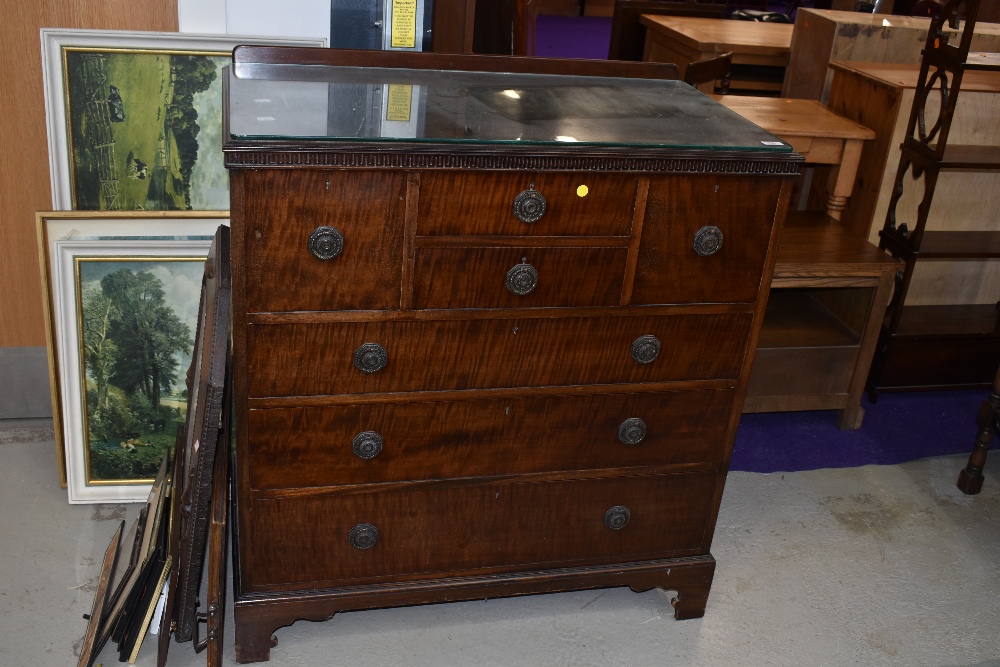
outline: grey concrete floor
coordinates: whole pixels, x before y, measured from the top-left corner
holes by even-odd
[[[1000,665],[1000,451],[988,463],[985,490],[977,497],[964,497],[954,486],[965,456],[937,457],[900,465],[774,474],[731,473],[729,477],[712,550],[719,563],[705,618],[680,622],[672,620],[668,594],[615,589],[346,613],[323,623],[300,622],[278,631],[279,645],[270,653],[273,666],[556,666],[837,665],[966,666]],[[54,442],[43,424],[0,424],[0,667],[75,665],[101,559],[119,519],[133,520],[139,505],[69,506],[56,474]],[[171,644],[169,666],[205,665],[205,654],[195,655],[190,644]],[[155,666],[155,638],[146,638],[136,665]],[[236,665],[231,622],[226,628],[225,665]],[[97,662],[110,666],[118,660],[106,649]]]

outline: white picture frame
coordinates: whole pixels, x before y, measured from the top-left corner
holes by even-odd
[[[164,392],[171,396],[151,408],[171,412],[162,425],[139,415],[116,431],[108,419],[98,431],[90,407],[96,404],[92,353],[84,348],[88,333],[84,320],[87,295],[97,288],[94,275],[107,275],[120,269],[138,274],[148,266],[148,272],[160,280],[165,294],[163,303],[188,330],[193,349],[204,263],[218,225],[228,225],[228,212],[38,212],[37,222],[44,297],[57,457],[71,504],[128,502],[143,502],[148,496],[155,472],[146,477],[132,474],[118,477],[106,472],[109,460],[119,470],[125,465],[138,468],[161,455],[162,447],[173,446],[177,426],[182,424],[187,401],[183,391]],[[182,388],[190,362],[191,348],[183,358],[182,349],[170,352],[175,361],[172,386]],[[105,396],[110,391],[123,407],[130,399],[129,392],[138,397],[139,390],[106,383]],[[112,353],[124,357],[124,345]]]
[[[239,44],[326,47],[327,39],[41,28],[40,36],[53,210],[227,210],[223,197],[228,196],[228,182],[221,161],[221,96],[217,80],[198,97],[183,95],[183,104],[175,102],[174,90],[181,79],[169,64],[170,56],[206,56],[218,65]],[[204,113],[214,118],[181,119],[184,105],[194,108],[189,97],[194,97]],[[182,144],[172,141],[175,132],[167,132],[168,122],[192,127]],[[152,91],[155,82],[136,73],[155,67],[149,59],[156,59],[160,80],[159,91]],[[189,171],[200,163],[211,178],[192,178]],[[190,143],[211,148],[191,161]],[[68,74],[86,72],[86,86]],[[112,135],[111,148],[105,135],[126,134],[120,142]],[[126,58],[134,58],[138,67],[125,67]],[[116,87],[113,80],[118,76],[127,81]],[[207,192],[196,197],[191,192],[200,188]],[[199,129],[211,134],[198,140]],[[75,126],[72,108],[79,110]],[[175,183],[181,183],[180,191],[171,191]],[[90,66],[76,61],[85,57]]]

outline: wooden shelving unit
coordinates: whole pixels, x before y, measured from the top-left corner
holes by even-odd
[[[811,410],[840,410],[839,427],[845,429],[859,428],[864,414],[860,401],[882,319],[891,294],[894,277],[900,263],[865,240],[849,233],[840,223],[819,212],[790,212],[780,240],[768,305],[743,408],[744,412]]]
[[[939,305],[913,304],[906,299],[916,266],[923,261],[979,261],[1000,259],[1000,218],[994,210],[992,219],[976,221],[989,230],[955,231],[934,231],[933,224],[945,211],[931,209],[939,176],[943,171],[1000,172],[1000,147],[949,143],[949,135],[965,71],[1000,72],[1000,57],[994,53],[969,53],[981,0],[950,0],[931,23],[889,206],[880,235],[880,247],[904,262],[884,324],[868,382],[869,393],[874,401],[880,391],[989,386],[1000,358],[1000,302],[994,305],[978,303]],[[906,189],[923,186],[923,194],[913,220],[904,220],[898,205]],[[961,15],[961,32],[949,42],[947,28],[958,29]]]

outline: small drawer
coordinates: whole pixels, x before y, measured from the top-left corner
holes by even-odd
[[[578,306],[611,306],[620,304],[628,248],[572,248],[424,248],[416,252],[414,275],[414,308],[508,308]]]
[[[714,176],[665,176],[651,179],[631,301],[632,304],[701,303],[753,303],[768,285],[762,283],[762,272],[770,247],[781,184],[781,178]]]
[[[247,363],[250,397],[258,397],[544,386],[566,386],[719,379],[732,380],[738,376],[748,343],[753,312],[638,316],[445,320],[330,323],[258,324],[247,326]]]
[[[256,489],[275,489],[597,469],[711,462],[722,461],[734,391],[698,391],[609,394],[437,402],[422,402],[249,410],[250,485]]]
[[[638,180],[636,176],[583,173],[560,173],[450,172],[425,172],[421,178],[417,235],[475,236],[628,236],[631,230]]]
[[[504,571],[695,555],[707,550],[709,522],[719,473],[706,472],[542,482],[435,483],[406,488],[376,488],[341,494],[332,493],[247,501],[251,543],[268,545],[266,558],[251,558],[242,574],[251,591],[266,591],[268,587],[319,588],[379,581],[458,576],[484,570]]]
[[[399,309],[400,305],[406,174],[398,171],[359,171],[259,170],[238,173],[242,180],[243,200],[246,306],[248,312],[362,309]]]

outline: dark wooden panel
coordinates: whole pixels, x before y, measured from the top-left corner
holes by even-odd
[[[761,287],[761,274],[766,257],[781,183],[779,179],[713,176],[655,177],[650,182],[642,241],[640,246],[632,304],[686,302],[755,302]],[[696,254],[692,245],[695,234],[702,226],[718,226],[725,237],[721,249],[713,255],[704,258]]]
[[[533,483],[487,482],[472,486],[435,484],[409,489],[375,489],[354,494],[336,494],[252,501],[252,535],[246,537],[257,549],[243,575],[252,590],[265,590],[268,585],[280,585],[283,589],[312,588],[377,581],[381,579],[404,580],[415,575],[449,576],[484,568],[502,570],[696,554],[702,549],[717,479],[717,472],[692,473]],[[353,526],[369,522],[379,530],[375,546],[362,550],[351,546],[347,538]],[[630,520],[621,530],[611,530],[604,525],[605,512],[618,505],[630,509]]]
[[[428,402],[256,410],[250,410],[250,447],[256,458],[249,463],[251,486],[256,489],[286,488],[560,471],[692,463],[720,461],[734,395],[733,391],[690,391],[643,394],[615,394],[479,400],[452,402]],[[383,439],[383,450],[374,458],[365,461],[352,452],[352,440],[363,431],[376,431]],[[638,445],[624,445],[618,438],[619,426],[630,417],[644,420],[647,434]]]
[[[611,306],[620,304],[627,252],[627,248],[483,248],[475,249],[447,248],[423,249],[416,252],[414,280],[414,304],[416,308],[502,308],[560,306]],[[513,294],[505,285],[508,271],[525,261],[538,272],[537,286],[528,295]]]
[[[924,337],[918,336],[894,336],[887,349],[875,386],[880,391],[946,388],[990,387],[1000,359],[1000,335],[995,334],[962,335]]]
[[[458,235],[627,236],[630,230],[637,185],[636,176],[577,173],[508,173],[486,172],[473,173],[429,172],[422,176],[418,235]],[[513,205],[516,196],[532,184],[545,197],[547,204],[546,213],[535,223],[523,223],[514,216]],[[581,186],[587,186],[585,197],[577,193]]]
[[[233,172],[232,178],[243,178],[245,211],[233,211],[233,217],[240,216],[245,226],[245,251],[246,307],[249,312],[291,310],[344,309],[398,309],[400,305],[405,176],[403,171],[355,171],[262,170]],[[345,236],[343,254],[331,260],[319,260],[308,249],[308,237],[318,226],[333,226]]]
[[[462,320],[249,325],[247,362],[250,397],[289,396],[483,388],[578,385],[737,378],[746,348],[752,315],[748,313],[666,315],[638,317],[529,318],[494,320]],[[378,343],[388,351],[388,365],[377,373],[363,373],[353,366],[353,354],[363,343]],[[630,357],[632,343],[643,335],[655,335],[661,342],[661,352],[654,362],[640,365]]]

